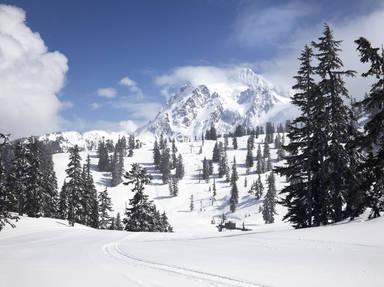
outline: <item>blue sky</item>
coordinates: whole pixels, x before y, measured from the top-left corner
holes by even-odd
[[[184,67],[215,67],[222,68],[239,65],[247,65],[264,74],[278,85],[288,85],[291,71],[283,71],[276,65],[276,61],[283,62],[296,57],[303,43],[315,39],[321,32],[321,24],[327,21],[334,24],[343,33],[343,29],[349,28],[355,20],[370,16],[378,7],[382,8],[380,1],[265,1],[205,0],[133,1],[113,0],[109,1],[73,0],[62,1],[28,0],[9,0],[1,2],[21,8],[26,12],[26,25],[34,32],[38,32],[50,52],[58,51],[68,59],[68,67],[63,88],[56,92],[62,105],[59,112],[59,122],[56,128],[85,130],[95,128],[118,129],[121,121],[132,120],[137,126],[154,117],[161,104],[165,103],[164,88],[169,84],[158,80],[163,76],[177,77],[180,69]],[[125,76],[134,81],[125,81],[126,85],[119,83]],[[178,77],[180,81],[189,79]],[[280,75],[275,69],[281,70]]]

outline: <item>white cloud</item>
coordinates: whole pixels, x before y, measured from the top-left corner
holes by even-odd
[[[125,131],[129,133],[129,132],[133,132],[137,130],[138,126],[134,121],[130,120],[125,120],[127,121],[121,121],[120,120],[119,125],[121,129],[121,130]]]
[[[336,39],[343,40],[342,47],[343,50],[340,56],[344,63],[345,69],[351,69],[358,72],[357,77],[346,80],[347,86],[353,97],[360,98],[364,96],[365,92],[369,90],[370,81],[360,76],[362,72],[367,71],[368,65],[360,63],[359,55],[356,50],[355,40],[361,36],[366,37],[375,46],[380,47],[384,41],[382,30],[384,26],[384,5],[380,5],[374,11],[367,14],[345,19],[341,21],[337,20],[329,21],[328,23],[333,31]],[[301,31],[295,35],[288,44],[289,49],[281,50],[277,56],[270,60],[257,63],[257,66],[261,69],[263,74],[274,83],[287,88],[291,87],[293,83],[293,77],[297,71],[299,63],[297,59],[304,45],[312,41],[316,41],[323,31],[323,23],[315,22],[310,26],[302,27]]]
[[[128,120],[124,121],[107,121],[101,120],[93,121],[89,121],[82,118],[77,117],[71,120],[66,119],[62,119],[61,124],[64,130],[73,130],[81,132],[93,130],[103,130],[111,132],[119,132],[124,131],[129,133],[134,131],[140,126],[144,124],[144,122]]]
[[[101,97],[108,98],[115,98],[117,93],[115,89],[113,88],[99,88],[97,91],[97,95]]]
[[[9,5],[0,5],[0,124],[0,132],[11,133],[14,138],[53,131],[59,129],[59,112],[61,108],[68,107],[68,103],[61,103],[57,95],[63,86],[66,73],[68,69],[66,56],[58,52],[49,52],[39,34],[33,32],[26,24],[26,16],[24,10]]]
[[[136,82],[130,78],[126,76],[119,81],[119,84],[128,88],[131,93],[137,98],[135,99],[142,99],[144,98],[144,94],[143,92]]]
[[[113,103],[113,107],[118,109],[122,109],[126,110],[130,118],[131,118],[137,121],[143,122],[148,121],[154,119],[162,107],[162,104],[155,102],[132,102],[128,100],[122,99],[124,100],[117,101]]]
[[[313,13],[313,8],[303,2],[294,1],[285,4],[262,8],[254,4],[252,5],[246,5],[245,9],[242,9],[235,22],[232,38],[242,45],[250,47],[272,45],[281,45],[282,41],[296,32],[297,24],[301,19]]]

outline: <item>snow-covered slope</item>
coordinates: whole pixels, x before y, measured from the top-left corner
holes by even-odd
[[[203,84],[196,86],[188,84],[183,87],[169,99],[166,105],[155,119],[137,131],[138,134],[143,134],[149,132],[156,134],[177,135],[190,137],[199,136],[213,125],[218,129],[219,133],[233,131],[234,127],[238,125],[242,125],[246,127],[254,127],[267,121],[283,122],[294,117],[295,111],[291,104],[288,95],[281,94],[274,86],[261,76],[256,74],[249,68],[240,69],[232,80],[230,86],[217,83],[209,87]]]
[[[162,184],[161,175],[155,168],[153,164],[153,143],[146,141],[141,149],[135,149],[132,157],[125,157],[125,170],[129,170],[132,163],[139,163],[147,169],[153,179],[151,184],[146,187],[146,192],[160,210],[165,210],[174,229],[179,233],[189,234],[206,230],[212,232],[217,232],[216,224],[211,224],[212,218],[218,223],[222,214],[226,214],[229,219],[236,222],[240,227],[243,222],[249,227],[253,228],[264,224],[260,210],[263,200],[257,200],[248,193],[251,183],[257,179],[256,166],[250,169],[250,174],[246,175],[245,161],[247,152],[246,147],[248,136],[238,137],[238,149],[234,150],[230,143],[227,153],[230,166],[235,156],[237,163],[237,168],[239,175],[238,185],[239,193],[239,204],[235,213],[229,212],[230,183],[225,182],[224,178],[217,178],[218,165],[214,162],[214,175],[208,183],[199,179],[204,157],[211,159],[215,141],[206,140],[201,147],[201,141],[183,142],[176,143],[178,151],[183,157],[185,169],[185,178],[179,182],[179,193],[177,197],[171,197],[169,191],[168,184]],[[80,154],[85,162],[88,152],[91,156],[92,173],[98,191],[102,191],[106,186],[113,202],[114,214],[118,212],[123,215],[130,198],[133,196],[129,186],[121,184],[115,187],[111,187],[111,173],[97,171],[97,165],[98,159],[94,151],[84,151]],[[68,157],[68,153],[57,153],[53,157],[59,187],[63,185]],[[288,226],[280,220],[285,212],[284,208],[278,204],[276,219],[276,225]],[[216,201],[212,202],[212,194],[209,190],[213,183],[213,177],[215,177],[217,192]],[[276,176],[276,185],[279,191],[284,183],[284,179]],[[189,212],[190,197],[193,193],[195,211]],[[274,144],[270,144],[272,159],[277,157]],[[261,175],[262,182],[266,187],[266,181],[269,171]],[[264,142],[264,136],[260,135],[256,140],[256,144]],[[243,185],[247,177],[247,188]],[[202,154],[198,153],[202,146]]]
[[[247,233],[238,231],[210,234],[202,231],[197,235],[185,236],[181,234],[132,233],[121,231],[95,230],[76,225],[75,228],[68,227],[65,222],[55,219],[41,219],[22,218],[16,229],[7,228],[0,233],[0,285],[8,287],[52,287],[84,286],[101,287],[109,286],[120,287],[166,286],[205,287],[257,287],[264,286],[289,287],[360,286],[378,287],[383,285],[384,275],[384,219],[380,218],[366,222],[362,221],[302,230],[278,230],[273,226]]]

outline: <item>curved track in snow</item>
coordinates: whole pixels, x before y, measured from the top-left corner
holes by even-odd
[[[132,256],[123,251],[120,247],[120,241],[114,241],[116,242],[109,243],[103,246],[103,251],[105,254],[127,263],[130,264],[138,265],[144,268],[154,269],[156,270],[174,274],[178,276],[184,277],[185,279],[192,280],[195,284],[200,283],[199,286],[203,283],[203,285],[210,286],[218,286],[249,287],[260,287],[266,285],[261,285],[250,282],[240,280],[221,275],[204,272],[187,268],[176,266],[159,263],[151,261],[145,259]],[[142,286],[152,286],[150,285],[144,285]]]

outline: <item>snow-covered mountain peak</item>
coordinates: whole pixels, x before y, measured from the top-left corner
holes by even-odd
[[[139,134],[150,133],[156,134],[177,135],[188,137],[199,136],[213,125],[218,129],[219,133],[229,132],[233,130],[235,126],[240,125],[247,127],[252,127],[270,121],[278,121],[282,122],[293,117],[289,98],[279,93],[275,87],[263,77],[257,74],[249,68],[242,68],[237,70],[228,78],[226,82],[202,83],[198,85],[194,85],[187,83],[174,93],[170,98],[165,106],[156,117],[156,118],[137,131]]]

